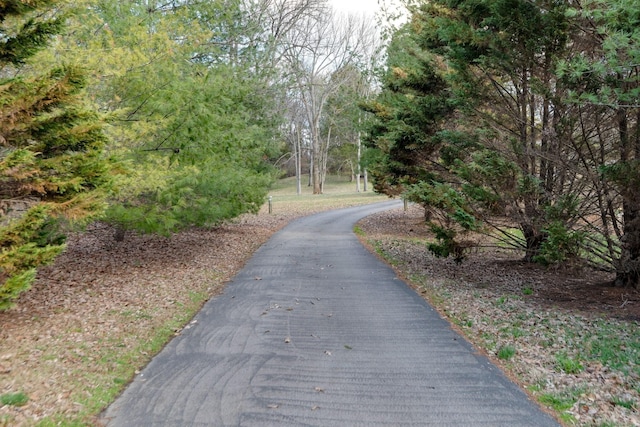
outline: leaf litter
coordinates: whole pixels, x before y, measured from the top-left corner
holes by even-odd
[[[365,235],[364,242],[372,250],[384,253],[399,275],[403,277],[484,354],[488,356],[526,391],[541,402],[562,400],[569,407],[555,410],[564,425],[596,426],[640,426],[640,290],[609,287],[613,274],[572,266],[547,268],[522,262],[522,255],[504,250],[484,248],[471,252],[463,263],[434,257],[427,249],[426,241],[433,237],[424,221],[424,209],[414,205],[405,211],[401,209],[383,212],[364,219],[358,225]],[[515,355],[507,360],[499,360],[498,351],[505,346],[514,346]],[[617,363],[608,353],[615,345],[623,356]]]
[[[0,427],[32,425],[47,417],[82,419],[90,423],[95,410],[109,403],[92,394],[95,387],[124,386],[131,378],[113,378],[121,364],[130,364],[132,376],[153,356],[139,344],[153,339],[153,333],[192,306],[194,310],[219,292],[263,242],[294,218],[309,212],[293,212],[271,215],[248,215],[233,223],[211,229],[190,229],[169,238],[131,234],[119,245],[112,240],[114,230],[97,223],[86,232],[70,237],[67,251],[52,265],[40,270],[33,288],[22,295],[15,308],[0,315],[0,394],[24,393],[30,400],[23,406],[0,405]],[[574,398],[568,411],[576,425],[606,424],[640,426],[638,411],[640,383],[635,365],[613,368],[593,360],[581,361],[583,369],[571,375],[558,368],[557,353],[564,353],[567,360],[580,360],[573,343],[590,336],[605,322],[618,322],[628,326],[630,340],[638,337],[640,314],[639,292],[601,286],[607,279],[603,273],[545,270],[520,263],[517,258],[503,253],[475,253],[462,265],[431,257],[421,241],[429,236],[419,209],[411,208],[407,211],[391,210],[366,219],[359,226],[392,258],[405,277],[428,277],[428,286],[414,281],[417,290],[429,299],[438,290],[438,309],[511,376],[534,396],[572,394]],[[516,355],[508,361],[499,361],[494,355],[503,344],[515,345]],[[190,323],[188,318],[175,325],[175,334]],[[120,360],[122,350],[127,349],[130,359]],[[524,287],[533,291],[531,295],[522,296]]]

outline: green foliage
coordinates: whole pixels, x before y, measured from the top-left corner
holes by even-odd
[[[0,402],[2,405],[17,406],[23,406],[27,404],[29,400],[29,398],[26,394],[22,392],[16,393],[9,393],[0,395]]]
[[[253,118],[255,112],[252,83],[231,82],[223,76],[235,72],[221,67],[217,70],[212,70],[203,78],[185,79],[181,82],[176,82],[156,94],[158,98],[166,98],[166,102],[159,102],[150,113],[166,117],[162,126],[156,126],[157,139],[149,140],[146,148],[129,156],[134,165],[131,174],[136,179],[122,178],[133,184],[118,196],[108,211],[106,219],[126,228],[147,232],[169,233],[189,226],[217,224],[246,212],[255,212],[264,201],[268,187],[275,176],[263,159],[269,155],[271,137],[269,125]]]
[[[101,156],[106,141],[98,115],[86,107],[83,91],[86,82],[84,74],[76,67],[56,65],[36,73],[32,64],[16,70],[15,65],[27,64],[33,55],[44,47],[53,35],[62,29],[60,19],[47,19],[46,11],[37,8],[53,5],[54,1],[17,2],[11,1],[0,6],[0,69],[5,71],[0,79],[0,200],[2,207],[0,218],[0,309],[7,309],[21,292],[28,289],[35,276],[35,268],[50,262],[64,249],[64,231],[71,225],[100,213],[104,206],[104,198],[110,183],[109,173],[110,163]]]
[[[552,264],[557,264],[572,259],[577,259],[579,255],[581,246],[585,237],[584,232],[568,230],[563,222],[555,221],[542,230],[546,233],[546,237],[540,248],[539,253],[534,256],[534,261],[547,265]]]
[[[0,45],[0,65],[9,64],[22,64],[49,43],[51,36],[59,33],[62,28],[62,20],[58,19],[40,20],[33,13],[58,2],[55,0],[33,0],[28,2],[15,0],[0,2],[0,22],[2,26],[0,32],[3,36]],[[21,19],[26,16],[27,20]]]
[[[274,91],[268,78],[273,69],[259,67],[273,52],[254,16],[238,1],[189,2],[189,8],[173,3],[130,1],[125,8],[116,0],[87,0],[91,7],[79,3],[70,25],[74,30],[73,37],[63,38],[56,47],[56,55],[84,61],[95,72],[88,84],[100,109],[109,113],[110,122],[107,130],[110,140],[107,149],[121,160],[119,173],[114,179],[118,189],[111,197],[105,220],[126,229],[166,234],[192,226],[217,224],[246,212],[255,212],[262,203],[274,175],[268,161],[279,148],[276,132],[278,121],[277,110],[273,108]]]
[[[106,219],[125,229],[131,229],[151,233],[169,234],[191,226],[217,225],[226,220],[234,218],[245,212],[256,213],[264,202],[268,186],[273,177],[268,174],[247,174],[240,170],[213,163],[206,163],[200,166],[180,167],[178,171],[172,169],[168,174],[162,188],[156,191],[140,195],[137,204],[135,199],[129,198],[121,203],[113,203],[107,211]]]
[[[13,301],[23,292],[29,289],[36,275],[36,269],[31,269],[14,274],[5,279],[5,281],[0,289],[0,310],[5,310],[11,308],[13,305]],[[2,260],[0,257],[0,263]]]
[[[514,357],[516,353],[516,348],[512,345],[507,345],[500,347],[497,354],[498,358],[502,360],[508,360]]]
[[[469,199],[475,203],[475,209],[479,211],[485,210],[490,214],[504,214],[510,199],[521,197],[517,184],[520,172],[515,164],[497,151],[485,148],[476,148],[467,156],[456,160],[453,172],[463,180],[462,189]]]
[[[436,238],[436,242],[428,243],[428,249],[438,257],[447,257],[452,256],[458,263],[464,259],[464,248],[456,238],[459,234],[458,229],[464,233],[468,231],[476,230],[478,226],[478,221],[468,210],[468,204],[463,194],[447,184],[423,182],[409,186],[403,195],[406,199],[420,204],[431,213],[430,227]]]
[[[431,224],[431,230],[435,235],[438,243],[429,243],[427,247],[435,256],[443,258],[449,257],[455,253],[456,246],[455,237],[457,233],[453,230],[442,227],[435,224]]]
[[[640,160],[631,160],[623,162],[619,162],[615,164],[607,165],[603,165],[599,168],[603,178],[615,184],[620,190],[620,191],[630,195],[638,188],[640,188]]]
[[[568,393],[551,393],[543,394],[537,399],[542,403],[551,406],[554,410],[559,411],[565,411],[571,408],[577,400],[577,396],[567,392]]]
[[[640,88],[637,77],[640,54],[640,31],[632,23],[638,21],[638,9],[634,2],[591,0],[579,5],[552,1],[499,0],[490,2],[433,0],[414,8],[411,24],[399,28],[390,40],[388,61],[379,96],[364,107],[375,118],[369,129],[368,144],[375,150],[370,157],[378,191],[419,201],[436,217],[440,243],[432,247],[440,254],[450,253],[453,239],[451,230],[495,228],[502,244],[525,250],[525,260],[551,264],[585,255],[585,231],[601,233],[606,245],[598,248],[600,257],[608,257],[608,264],[631,274],[623,283],[638,283],[637,261],[640,257],[640,221],[636,220],[640,198],[636,195],[639,184],[638,103]],[[455,191],[442,193],[451,199],[447,203],[426,189],[444,184]],[[503,224],[510,222],[522,228],[522,239],[513,239]],[[624,208],[624,224],[615,213]]]
[[[477,220],[467,211],[468,207],[467,202],[463,194],[459,191],[447,184],[422,182],[422,183],[409,186],[403,195],[409,200],[420,204],[430,209],[436,210],[450,222],[454,222],[465,230],[473,230],[477,228]]]
[[[435,167],[443,142],[438,133],[440,126],[453,111],[450,93],[446,83],[437,69],[433,58],[418,49],[415,38],[408,25],[396,33],[388,49],[389,54],[387,64],[388,70],[382,79],[383,89],[376,99],[362,105],[364,110],[373,114],[373,118],[367,125],[366,145],[375,151],[367,164],[376,182],[375,190],[385,194],[394,195],[402,193],[406,186],[422,182],[438,181],[442,171]],[[377,162],[371,162],[374,155]]]
[[[563,353],[556,355],[556,364],[559,369],[564,372],[568,374],[577,374],[583,371],[584,367],[579,360],[570,357]]]

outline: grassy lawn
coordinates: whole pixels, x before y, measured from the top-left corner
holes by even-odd
[[[273,214],[280,213],[313,212],[372,203],[388,200],[388,197],[374,193],[371,182],[367,192],[362,191],[364,187],[361,182],[361,193],[356,192],[356,183],[347,177],[339,176],[331,176],[326,179],[323,194],[314,195],[312,187],[307,185],[308,177],[303,177],[301,194],[297,194],[295,177],[278,180],[269,192],[271,199]],[[265,204],[260,212],[266,212],[269,204]]]

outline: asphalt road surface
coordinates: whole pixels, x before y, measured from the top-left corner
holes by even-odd
[[[525,394],[484,357],[480,355],[386,265],[362,247],[351,229],[361,217],[401,205],[394,201],[328,212],[296,220],[262,246],[222,294],[208,302],[187,329],[150,362],[102,417],[108,426],[366,426],[556,426],[560,425],[531,402]]]

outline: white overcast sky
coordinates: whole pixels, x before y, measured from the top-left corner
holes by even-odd
[[[373,17],[380,9],[378,2],[380,0],[329,0],[329,4],[333,6],[335,10],[341,13],[354,13],[359,14],[363,12]],[[401,6],[399,0],[384,0],[387,9],[394,8],[401,10],[405,10],[403,6]]]
[[[372,15],[378,10],[378,0],[330,0],[330,3],[337,11],[347,13],[357,13],[366,12]]]

